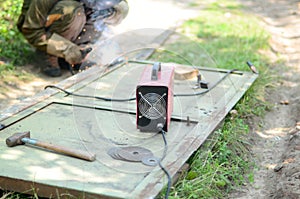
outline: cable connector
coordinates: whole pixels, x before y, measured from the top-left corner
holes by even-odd
[[[252,72],[256,74],[260,74],[259,73],[255,66],[249,61],[246,62]]]
[[[163,132],[163,128],[164,126],[162,123],[158,123],[157,125],[157,129],[159,132]]]
[[[119,64],[124,63],[126,62],[126,58],[124,57],[119,57],[116,59],[112,60],[112,62],[111,62],[106,66],[109,68]]]
[[[0,124],[0,131],[4,129],[5,127],[6,129],[6,125],[2,124]]]

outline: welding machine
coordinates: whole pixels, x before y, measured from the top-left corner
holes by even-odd
[[[140,131],[145,132],[156,132],[161,131],[158,129],[162,129],[167,132],[170,123],[173,106],[173,98],[174,76],[174,66],[164,65],[162,66],[160,62],[156,62],[158,63],[154,63],[152,67],[148,65],[145,68],[136,89],[136,98],[137,110],[136,119],[137,127]]]

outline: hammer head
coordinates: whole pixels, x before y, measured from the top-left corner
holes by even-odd
[[[25,143],[22,142],[22,138],[26,138],[24,137],[30,138],[30,131],[26,132],[16,133],[6,139],[6,143],[8,147],[12,147],[17,145],[21,145]]]

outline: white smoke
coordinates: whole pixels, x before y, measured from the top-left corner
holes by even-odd
[[[86,5],[86,7],[96,10],[103,10],[111,8],[115,5],[121,2],[123,0],[82,0],[80,1]]]

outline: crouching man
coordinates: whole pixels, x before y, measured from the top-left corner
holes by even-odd
[[[79,69],[87,53],[86,46],[96,41],[101,37],[101,33],[105,25],[117,25],[128,15],[128,5],[126,0],[24,0],[22,11],[17,24],[19,30],[31,45],[35,47],[40,55],[45,57],[45,64],[42,71],[47,75],[53,77],[61,76],[61,66],[68,64]]]

